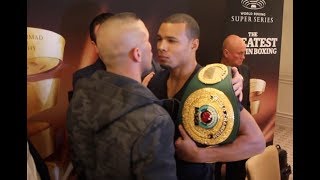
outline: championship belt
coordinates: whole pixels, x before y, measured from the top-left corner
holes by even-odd
[[[236,138],[239,129],[240,121],[240,112],[238,103],[238,99],[235,95],[231,80],[232,78],[231,67],[218,63],[210,64],[200,69],[197,74],[193,77],[187,86],[184,94],[181,100],[178,117],[179,123],[182,123],[186,131],[193,140],[199,144],[207,146],[230,143]]]

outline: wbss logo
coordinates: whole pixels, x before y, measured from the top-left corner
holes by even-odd
[[[266,4],[265,0],[241,0],[241,3],[244,8],[252,10],[256,10],[264,8]]]

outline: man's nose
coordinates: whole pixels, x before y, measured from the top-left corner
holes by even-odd
[[[161,40],[163,41],[158,41],[157,46],[158,51],[166,51],[167,47],[166,43],[164,42],[166,41]]]

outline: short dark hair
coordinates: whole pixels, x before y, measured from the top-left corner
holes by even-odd
[[[196,38],[200,39],[200,29],[198,24],[196,20],[191,16],[187,14],[183,13],[175,13],[166,18],[162,23],[186,23],[187,35],[189,39]]]
[[[91,42],[92,40],[95,44],[96,42],[96,36],[94,31],[96,26],[101,24],[110,17],[114,15],[113,13],[105,12],[107,13],[102,13],[96,16],[91,22],[89,26],[89,31]]]
[[[133,12],[124,12],[116,14],[115,14],[113,18],[111,19],[115,18],[113,19],[129,19],[140,20],[140,18]]]

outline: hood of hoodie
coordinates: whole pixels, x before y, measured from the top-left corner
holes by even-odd
[[[74,95],[71,101],[72,108],[80,108],[76,110],[85,118],[89,121],[95,131],[98,131],[102,128],[112,123],[121,117],[134,110],[152,103],[162,104],[160,102],[151,91],[140,83],[130,78],[100,70],[94,73],[90,78],[86,78],[80,79],[76,85]]]

